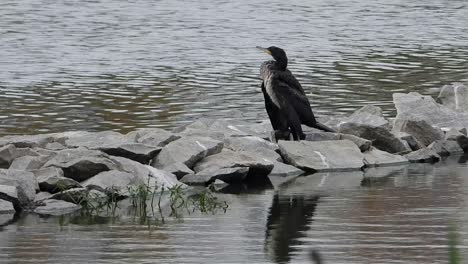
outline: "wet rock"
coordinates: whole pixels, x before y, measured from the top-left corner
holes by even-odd
[[[249,172],[245,180],[259,180],[266,179],[266,176],[270,173],[274,166],[272,162],[264,158],[260,155],[246,151],[233,152],[233,151],[227,149],[223,149],[220,153],[207,157],[200,162],[194,167],[194,171],[197,173],[210,168],[214,170],[217,169],[229,168],[242,167],[249,167]]]
[[[153,167],[162,169],[175,163],[179,162],[185,164],[188,168],[192,168],[196,163],[206,157],[220,152],[223,147],[223,143],[220,141],[205,137],[185,137],[178,140],[172,142],[165,146],[161,151],[157,157],[153,160],[151,164]]]
[[[268,176],[269,176],[271,180],[271,177],[293,177],[298,176],[304,174],[304,171],[291,165],[280,162],[273,162],[274,166],[273,169]]]
[[[20,170],[29,171],[36,170],[42,167],[47,161],[48,157],[44,156],[22,156],[22,157],[15,158],[11,164],[9,169]]]
[[[85,188],[73,188],[68,190],[67,190],[56,193],[51,196],[50,199],[60,200],[76,204],[79,204],[87,194],[88,190]]]
[[[344,123],[340,125],[339,130],[340,133],[349,134],[355,135],[355,136],[366,139],[371,141],[373,146],[382,150],[392,153],[396,153],[407,152],[411,150],[402,140],[397,137],[384,127],[378,127],[369,125],[353,123]]]
[[[415,163],[420,162],[434,163],[440,160],[441,157],[432,149],[428,148],[424,148],[419,150],[411,152],[403,156],[406,158],[411,162]]]
[[[399,93],[393,94],[393,99],[397,112],[396,120],[402,119],[403,120],[424,120],[432,126],[443,128],[457,128],[459,129],[468,127],[468,113],[455,111],[444,105],[437,104],[433,98],[429,96],[424,96],[416,92],[412,92],[407,94]]]
[[[468,111],[468,88],[461,83],[455,83],[451,85],[447,85],[443,86],[437,98],[437,102],[438,102],[447,107],[453,110],[458,111]]]
[[[112,161],[107,154],[96,150],[90,150],[83,148],[79,148],[75,149],[70,149],[59,151],[57,155],[50,160],[43,166],[44,168],[53,167],[61,168],[64,172],[64,176],[79,182],[83,181],[101,172],[113,169],[118,169],[117,164]]]
[[[243,137],[229,137],[224,140],[224,147],[231,150],[236,151],[246,151],[261,154],[265,158],[271,161],[282,161],[281,156],[277,152],[279,149],[278,145],[270,142],[259,137],[253,136],[247,136]]]
[[[21,209],[20,203],[21,205],[21,203],[19,198],[17,189],[15,186],[7,185],[0,185],[0,199],[10,202],[16,211],[20,211]]]
[[[406,164],[410,163],[409,162],[405,157],[399,155],[395,155],[375,148],[372,148],[372,149],[363,153],[364,155],[364,162],[367,167],[373,167],[392,166]]]
[[[179,162],[172,164],[164,168],[164,170],[173,174],[178,178],[176,179],[180,179],[184,176],[188,174],[193,174],[194,172],[184,164],[180,162]]]
[[[123,195],[125,195],[128,193],[127,186],[140,183],[134,175],[129,173],[115,170],[111,170],[109,171],[105,171],[98,174],[82,182],[81,184],[88,189],[94,189],[103,192],[107,192],[109,191],[114,192],[118,192]]]
[[[51,215],[56,216],[68,214],[81,210],[81,206],[76,204],[64,201],[52,199],[50,199],[42,201],[42,205],[39,206],[34,209],[34,213],[40,214],[43,215]]]
[[[51,193],[55,193],[61,191],[67,190],[69,189],[83,187],[79,183],[72,179],[64,177],[64,174],[61,168],[50,167],[34,171],[37,180],[41,191],[45,191]]]
[[[427,148],[432,150],[436,153],[441,156],[448,156],[452,154],[461,153],[463,153],[463,150],[457,142],[452,140],[437,140],[430,144]]]
[[[126,137],[134,141],[135,142],[144,144],[149,146],[158,147],[163,147],[169,143],[173,141],[177,140],[182,137],[166,130],[157,128],[149,128],[147,129],[142,129],[128,133]]]
[[[242,183],[248,175],[249,169],[248,167],[219,168],[210,167],[195,174],[190,174],[185,176],[180,180],[184,183],[191,185],[207,185],[213,182],[218,179],[230,184]]]
[[[426,146],[437,140],[443,139],[444,134],[440,128],[432,127],[429,123],[424,120],[410,120],[398,119],[394,121],[393,132],[397,134],[401,132],[407,133],[413,136],[419,142]]]
[[[0,185],[7,185],[16,187],[19,201],[22,206],[28,205],[34,200],[36,192],[39,188],[35,177],[33,173],[25,171],[13,170],[8,170],[0,169]]]
[[[7,214],[14,214],[15,212],[15,210],[12,202],[10,201],[4,200],[0,198],[0,215]],[[0,195],[1,197],[1,193]]]
[[[352,142],[348,140],[339,140],[337,141],[318,141],[314,142],[306,141],[280,141],[279,145],[281,153],[286,162],[305,171],[339,171],[358,170],[364,166],[363,159],[364,157],[359,148]]]

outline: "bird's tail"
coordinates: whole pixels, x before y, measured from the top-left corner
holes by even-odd
[[[333,129],[321,123],[317,122],[316,122],[314,127],[318,129],[322,130],[326,132],[332,132],[336,133],[336,130]]]

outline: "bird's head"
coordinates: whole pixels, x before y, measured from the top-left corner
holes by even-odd
[[[275,46],[271,46],[267,48],[264,48],[257,46],[257,48],[268,54],[272,56],[275,61],[279,63],[279,64],[282,69],[286,69],[288,61],[286,54],[284,50],[280,48]]]

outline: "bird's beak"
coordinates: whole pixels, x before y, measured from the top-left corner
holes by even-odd
[[[256,46],[257,49],[259,49],[268,54],[271,55],[271,53],[267,48],[259,47],[261,46]]]

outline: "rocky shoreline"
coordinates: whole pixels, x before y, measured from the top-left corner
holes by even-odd
[[[306,135],[305,141],[282,141],[275,143],[270,141],[271,127],[269,121],[253,124],[240,121],[201,119],[172,131],[160,129],[143,129],[124,134],[112,131],[94,132],[82,131],[22,136],[6,136],[0,138],[0,214],[12,214],[25,211],[48,215],[59,215],[80,210],[80,206],[73,198],[90,191],[103,196],[109,195],[109,190],[117,191],[120,198],[128,197],[128,187],[145,184],[152,188],[195,185],[206,186],[213,183],[222,187],[239,184],[246,185],[262,182],[282,182],[301,175],[322,172],[363,171],[379,167],[403,165],[412,162],[436,162],[445,156],[468,151],[468,89],[461,84],[445,85],[436,99],[416,93],[396,93],[393,97],[397,113],[395,119],[389,120],[384,117],[380,108],[368,105],[345,117],[321,117],[320,122],[336,129],[337,133],[330,133],[304,127]]]

